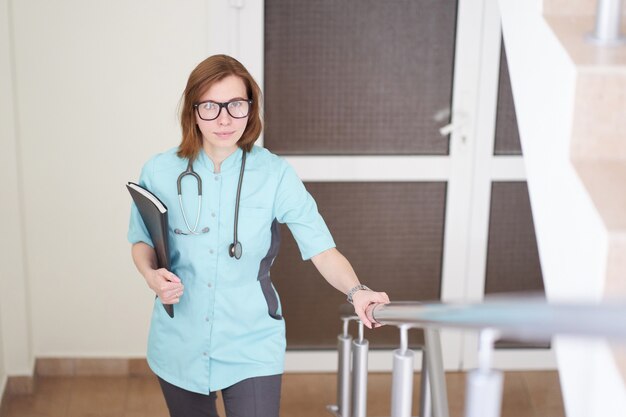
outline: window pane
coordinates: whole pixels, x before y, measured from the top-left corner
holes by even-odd
[[[544,291],[543,282],[527,185],[525,182],[493,182],[492,189],[486,279],[485,294],[521,291]]]
[[[499,293],[524,292],[544,293],[544,288],[533,221],[528,191],[527,182],[494,182],[492,186],[491,207],[485,290],[486,295]],[[550,344],[542,343],[521,343],[517,341],[501,340],[495,345],[499,348],[548,348]]]
[[[449,142],[437,132],[450,118],[445,115],[436,122],[434,115],[451,107],[456,15],[456,0],[395,0],[391,1],[357,0],[265,0],[265,146],[279,154],[406,154],[447,155]]]
[[[517,121],[507,60],[504,45],[502,41],[500,60],[500,69],[497,110],[494,155],[521,155],[522,153]]]

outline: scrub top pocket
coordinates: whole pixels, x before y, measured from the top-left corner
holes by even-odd
[[[246,251],[251,249],[255,251],[267,250],[269,246],[271,235],[270,231],[272,219],[271,216],[271,209],[254,207],[240,207],[238,230],[238,238],[242,245],[244,254]]]

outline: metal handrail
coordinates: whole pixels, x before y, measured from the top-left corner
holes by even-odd
[[[438,328],[483,329],[488,328],[498,330],[502,337],[529,340],[548,340],[555,335],[564,335],[607,338],[613,340],[626,341],[626,305],[626,301],[620,302],[615,301],[592,304],[578,302],[554,303],[538,297],[505,296],[488,299],[481,303],[458,303],[446,304],[439,302],[396,302],[372,305],[367,312],[369,318],[382,324],[395,325],[407,325],[417,328]]]
[[[400,302],[371,305],[365,313],[371,321],[400,328],[400,349],[393,351],[392,417],[409,417],[412,403],[413,352],[408,348],[406,331],[411,328],[421,328],[424,332],[420,417],[449,417],[439,329],[443,328],[472,329],[480,331],[478,355],[479,368],[468,372],[465,417],[499,417],[502,397],[503,373],[491,367],[495,341],[502,337],[512,339],[538,341],[548,340],[557,335],[606,338],[613,341],[626,342],[626,301],[612,301],[592,304],[579,302],[550,303],[542,296],[522,296],[516,295],[492,297],[481,303]],[[338,374],[338,404],[327,408],[336,417],[366,417],[365,401],[367,378],[367,342],[363,336],[363,324],[359,322],[359,339],[353,341],[348,332],[348,321],[358,320],[351,305],[343,305],[339,311],[344,324],[343,333],[338,338],[339,361]],[[352,366],[348,365],[350,348],[352,352]]]

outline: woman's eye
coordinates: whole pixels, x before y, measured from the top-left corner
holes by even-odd
[[[230,103],[229,104],[231,108],[237,108],[241,106],[241,101],[235,101]]]
[[[216,108],[216,104],[211,102],[206,102],[208,103],[204,103],[203,108],[207,110],[214,110]]]

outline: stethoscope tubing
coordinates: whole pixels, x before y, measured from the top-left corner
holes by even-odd
[[[185,224],[188,229],[189,233],[195,235],[199,235],[203,233],[201,232],[197,232],[202,204],[202,198],[200,194],[198,197],[198,204],[197,215],[195,223],[193,229],[190,227],[186,216],[184,210],[182,200],[182,196],[180,193],[178,196],[179,200],[179,204],[181,208],[182,213]],[[185,233],[180,232],[183,234]]]
[[[186,170],[180,174],[177,180],[177,188],[179,203],[185,224],[188,229],[189,233],[195,235],[199,235],[203,232],[197,232],[201,210],[202,204],[202,180],[200,176],[193,170],[192,162],[189,160],[188,165]],[[196,221],[193,230],[189,225],[182,201],[182,180],[186,175],[190,175],[196,178],[198,189],[198,207]]]
[[[192,161],[190,160],[187,165],[187,169],[178,176],[177,183],[177,188],[179,204],[184,221],[189,233],[185,233],[176,228],[175,233],[184,235],[188,234],[199,235],[209,232],[209,228],[204,228],[200,231],[197,231],[199,222],[202,204],[202,178],[193,169]],[[189,224],[184,207],[182,199],[182,180],[186,175],[191,175],[196,179],[198,188],[198,210],[195,224],[192,230]],[[238,182],[235,206],[234,229],[233,243],[229,247],[229,255],[239,260],[242,255],[242,246],[238,239],[238,219],[241,191],[245,167],[247,153],[243,149],[241,168]]]
[[[234,239],[233,243],[229,249],[229,253],[231,257],[235,257],[236,259],[240,259],[242,252],[242,246],[238,239],[238,219],[241,190],[243,179],[245,167],[246,157],[246,153],[247,152],[243,151],[239,178],[238,183],[236,198],[235,210],[234,227]]]

